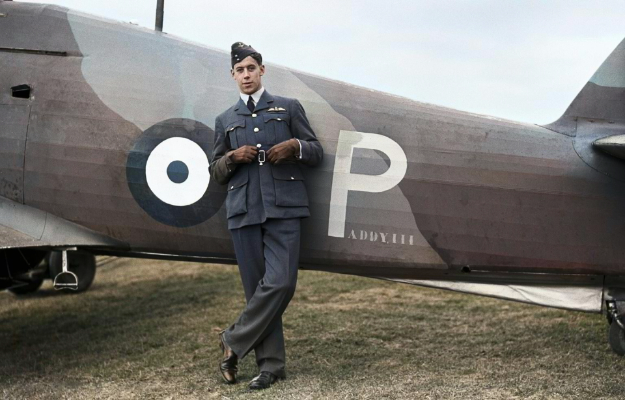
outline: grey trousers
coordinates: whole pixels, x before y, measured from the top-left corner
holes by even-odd
[[[282,316],[295,291],[299,261],[300,241],[300,217],[291,219],[268,219],[263,223],[231,230],[237,260],[247,303],[236,322],[227,329],[224,336],[226,342],[240,359],[245,357],[251,350],[255,350],[256,360],[261,372],[268,371],[279,377],[285,377],[285,349],[282,322]]]

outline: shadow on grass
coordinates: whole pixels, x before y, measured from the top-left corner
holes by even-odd
[[[295,297],[284,318],[289,378],[276,389],[287,397],[296,397],[303,387],[311,398],[364,397],[412,398],[426,395],[480,398],[481,389],[498,390],[501,395],[529,396],[537,393],[541,396],[617,395],[621,388],[608,377],[623,362],[607,350],[604,320],[598,316],[547,309],[357,277],[302,271]],[[79,387],[87,381],[126,382],[144,388],[157,382],[179,382],[186,387],[202,386],[203,393],[243,396],[244,385],[222,386],[215,365],[219,356],[215,331],[230,324],[242,309],[244,302],[237,267],[210,267],[192,264],[126,260],[110,263],[100,270],[94,289],[80,295],[62,295],[48,288],[20,299],[9,296],[0,299],[0,385],[18,388],[31,382],[67,382],[75,379]],[[246,381],[256,373],[253,353],[241,364],[241,378]]]
[[[151,350],[179,342],[185,335],[192,336],[188,348],[198,345],[197,333],[212,335],[210,322],[223,324],[234,315],[231,308],[242,305],[240,301],[229,302],[230,294],[239,301],[241,297],[237,275],[225,272],[196,276],[176,276],[156,277],[152,274],[139,282],[124,283],[123,279],[107,283],[98,283],[88,292],[73,295],[56,292],[51,288],[45,288],[36,293],[18,298],[7,296],[0,307],[0,352],[3,361],[0,367],[0,381],[43,373],[62,376],[67,373],[67,369],[77,368],[84,372],[97,370],[105,363],[118,363],[144,357]],[[198,332],[184,330],[185,325],[198,328]],[[99,271],[100,276],[112,271]]]

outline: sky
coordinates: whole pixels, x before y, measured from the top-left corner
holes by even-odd
[[[415,100],[470,112],[530,123],[547,124],[558,119],[600,65],[625,36],[625,1],[547,0],[292,0],[257,1],[165,0],[164,31],[201,44],[229,51],[232,42],[243,41],[262,53],[266,62],[406,97]],[[156,0],[51,0],[52,3],[120,21],[133,22],[148,28],[154,28]]]

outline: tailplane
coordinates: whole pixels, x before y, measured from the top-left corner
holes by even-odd
[[[556,121],[543,127],[571,136],[576,136],[578,125],[581,120],[593,122],[620,123],[625,124],[625,40],[623,40],[609,56],[586,84],[562,116]]]

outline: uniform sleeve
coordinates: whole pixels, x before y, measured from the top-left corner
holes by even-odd
[[[224,129],[220,117],[217,117],[215,123],[215,129],[214,144],[209,170],[211,179],[215,179],[218,183],[223,185],[228,183],[229,180],[236,170],[236,165],[231,161],[232,152],[226,139]]]
[[[319,164],[323,157],[323,150],[321,145],[312,129],[301,104],[298,100],[294,100],[291,104],[291,132],[295,138],[299,140],[301,146],[300,153],[301,157],[299,160],[300,163],[313,167]]]

